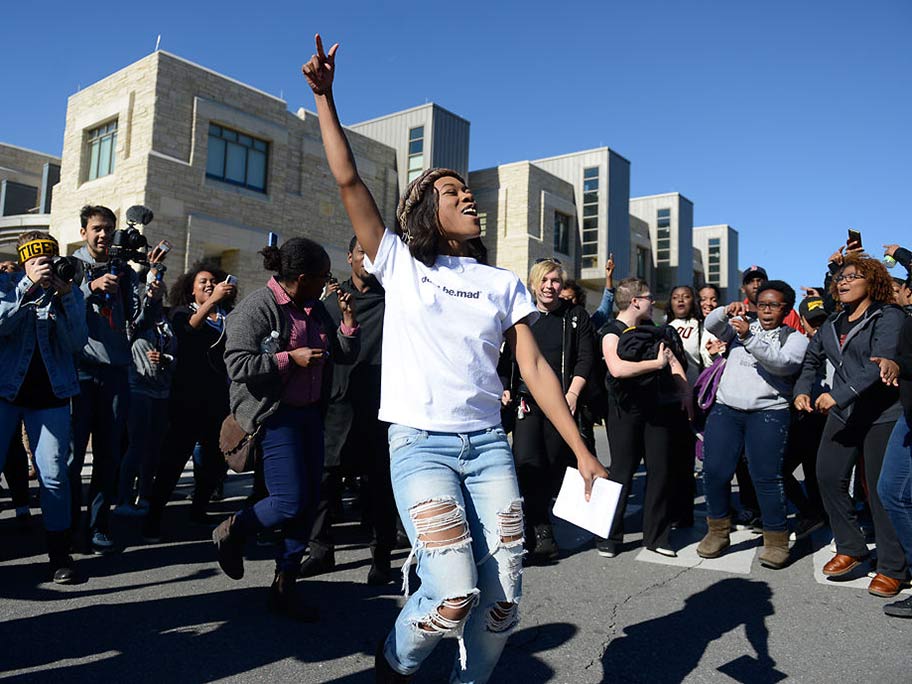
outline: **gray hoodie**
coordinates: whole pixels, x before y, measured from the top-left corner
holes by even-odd
[[[785,326],[772,330],[763,330],[759,321],[752,321],[748,336],[741,341],[727,319],[724,307],[718,307],[706,318],[705,329],[726,343],[729,349],[728,357],[716,397],[717,402],[735,409],[749,411],[776,409],[784,409],[789,406],[796,377],[801,368],[808,341],[805,336]]]
[[[145,295],[146,286],[141,282],[133,269],[128,267],[121,280],[122,288],[108,303],[103,293],[92,293],[89,286],[91,281],[107,271],[107,263],[95,262],[89,253],[87,247],[83,246],[72,255],[79,260],[75,283],[79,285],[85,300],[88,331],[88,341],[84,348],[80,365],[80,378],[93,366],[104,365],[127,367],[132,363],[130,340],[134,331],[144,328],[145,306],[150,300]],[[110,309],[110,318],[106,313],[106,309]]]

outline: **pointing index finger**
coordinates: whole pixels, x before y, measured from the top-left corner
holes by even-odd
[[[315,39],[317,54],[321,62],[326,61],[326,55],[323,46],[322,39],[319,33],[315,35]]]

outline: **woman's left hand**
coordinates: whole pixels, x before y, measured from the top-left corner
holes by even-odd
[[[595,479],[600,477],[607,479],[609,474],[602,464],[587,450],[582,458],[578,457],[577,462],[579,473],[583,477],[585,484],[585,499],[589,502],[593,485]]]
[[[815,409],[820,413],[826,414],[837,404],[830,393],[822,393],[815,402]]]
[[[578,398],[577,394],[572,391],[568,391],[565,396],[571,415],[575,415],[576,414]]]
[[[889,386],[899,386],[898,378],[900,370],[898,364],[894,361],[886,358],[876,357],[871,357],[870,360],[878,365],[880,369],[881,379],[883,383]]]

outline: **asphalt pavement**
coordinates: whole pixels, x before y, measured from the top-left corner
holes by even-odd
[[[760,567],[756,557],[761,538],[748,532],[736,532],[730,552],[717,561],[700,561],[693,550],[703,531],[702,517],[694,530],[676,531],[672,541],[680,556],[671,560],[642,549],[638,530],[643,474],[639,475],[630,509],[626,542],[617,558],[598,557],[589,534],[565,524],[556,526],[563,557],[553,565],[525,568],[520,625],[509,640],[492,682],[741,682],[745,683],[861,681],[885,684],[912,682],[912,622],[883,616],[884,600],[867,595],[865,568],[845,582],[827,581],[819,571],[831,554],[826,529],[793,546],[793,563],[779,572]],[[114,533],[123,550],[110,556],[75,556],[83,583],[60,587],[47,581],[46,556],[39,532],[17,533],[5,493],[0,514],[0,679],[13,682],[316,682],[351,683],[371,682],[374,647],[391,626],[402,602],[398,584],[378,588],[366,586],[369,552],[356,508],[346,508],[345,523],[337,527],[336,572],[299,582],[300,591],[321,609],[320,623],[305,625],[274,617],[265,610],[275,548],[249,543],[245,578],[234,582],[218,571],[208,529],[188,523],[189,503],[176,497],[187,494],[192,479],[188,470],[163,523],[167,536],[159,545],[142,542],[139,518],[115,518]],[[455,639],[446,639],[427,661],[414,682],[445,682],[457,652]],[[226,483],[226,499],[212,505],[213,521],[237,509],[250,489],[250,476],[230,476]],[[393,556],[397,568],[408,553],[402,548]],[[598,431],[600,453],[605,453],[604,431]]]

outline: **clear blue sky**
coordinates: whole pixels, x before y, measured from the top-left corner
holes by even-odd
[[[311,53],[314,31],[339,42],[337,98],[344,123],[352,123],[433,100],[471,121],[470,169],[607,145],[631,160],[631,195],[679,191],[695,203],[695,225],[729,223],[741,232],[741,266],[757,262],[795,286],[820,281],[824,259],[844,238],[848,226],[860,229],[869,250],[887,241],[912,244],[912,214],[907,205],[912,189],[912,4],[908,0],[723,2],[638,0],[589,2],[295,2],[128,2],[99,4],[52,1],[40,7],[18,2],[6,7],[0,27],[0,55],[5,66],[0,101],[0,140],[49,153],[60,154],[67,96],[151,52],[160,32],[164,49],[286,99],[290,110],[314,106],[298,69]]]

